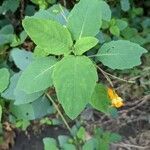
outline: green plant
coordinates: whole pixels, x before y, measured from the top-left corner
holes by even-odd
[[[98,50],[97,54],[93,55],[86,56],[86,52],[98,44],[98,40],[94,37],[98,33],[101,26],[102,21],[105,17],[107,13],[102,12],[101,8],[105,5],[107,5],[106,9],[102,11],[106,11],[110,8],[104,1],[94,0],[95,1],[86,0],[82,0],[70,11],[68,18],[63,13],[64,20],[66,21],[65,25],[58,21],[54,16],[47,19],[41,17],[36,15],[32,17],[26,17],[23,21],[23,27],[27,33],[35,43],[41,56],[41,52],[44,56],[41,58],[35,58],[23,72],[21,75],[17,84],[17,88],[22,90],[27,94],[34,94],[38,95],[54,85],[58,99],[64,109],[65,113],[72,119],[75,119],[83,110],[88,103],[93,103],[92,98],[93,93],[98,80],[98,77],[96,69],[96,64],[92,58],[94,57],[105,65],[113,69],[128,69],[140,64],[140,56],[147,51],[138,45],[129,41],[123,40],[118,40],[103,44],[101,48]],[[109,101],[105,109],[106,110],[110,106]],[[106,88],[101,85],[99,88],[99,92],[102,88]],[[59,59],[58,59],[54,56],[59,56]],[[22,104],[27,103],[25,100]],[[106,98],[108,93],[105,93]],[[49,55],[55,55],[53,56],[47,56]],[[31,102],[35,99],[33,99],[29,102]],[[109,19],[111,17],[106,17]]]
[[[103,1],[95,0],[91,2],[90,0],[81,0],[71,11],[70,13],[60,5],[53,6],[50,11],[42,10],[31,17],[26,17],[23,21],[23,27],[27,33],[35,43],[36,47],[34,53],[22,51],[18,49],[14,49],[11,53],[11,56],[17,66],[21,71],[13,76],[10,81],[11,83],[9,88],[5,91],[9,83],[9,77],[7,69],[1,69],[1,71],[5,78],[5,83],[1,78],[1,88],[2,96],[7,99],[15,99],[14,105],[11,105],[10,110],[16,115],[23,108],[29,108],[19,117],[25,116],[23,117],[32,119],[37,118],[31,115],[37,106],[39,102],[37,99],[40,97],[47,98],[42,94],[50,92],[47,89],[55,87],[58,100],[61,104],[66,114],[72,119],[74,119],[82,112],[86,105],[90,103],[93,107],[107,114],[111,114],[114,110],[111,105],[107,92],[107,87],[102,84],[98,83],[97,68],[108,78],[105,74],[105,72],[95,63],[100,62],[112,69],[128,69],[140,64],[140,56],[147,51],[137,44],[124,40],[111,41],[103,44],[96,54],[92,55],[88,55],[87,51],[88,51],[97,45],[99,41],[95,36],[96,36],[100,29],[103,21],[110,21],[110,31],[114,34],[112,27],[117,26],[122,30],[126,27],[125,22],[118,20],[111,20],[111,12],[107,3]],[[38,117],[48,113],[46,109],[46,113],[40,111]],[[39,103],[43,103],[44,108],[46,104],[46,101],[42,101]],[[1,32],[5,33],[5,29]],[[95,62],[93,58],[97,58]],[[13,86],[15,89],[11,90]],[[57,59],[56,56],[60,56]],[[2,71],[4,70],[6,75]]]
[[[62,123],[57,116],[57,112],[71,133],[72,129],[68,124],[65,114],[71,119],[75,119],[83,111],[85,107],[92,107],[110,116],[117,117],[117,109],[124,105],[123,99],[116,94],[110,77],[134,84],[134,81],[126,81],[107,72],[102,68],[109,68],[113,70],[122,70],[127,73],[132,70],[125,70],[141,64],[140,58],[146,51],[143,47],[150,41],[149,26],[150,19],[147,17],[140,17],[143,13],[143,8],[135,6],[134,1],[126,0],[107,2],[111,4],[111,8],[104,0],[76,0],[77,3],[71,11],[59,4],[51,5],[57,2],[54,0],[32,0],[27,4],[26,8],[22,8],[21,1],[17,0],[5,0],[1,2],[0,11],[0,16],[3,20],[0,20],[0,94],[4,105],[0,103],[0,119],[4,119],[5,112],[9,112],[9,121],[15,124],[16,127],[25,130],[29,125],[29,121],[37,119],[50,114],[55,114],[56,119],[43,118],[40,122],[41,124],[54,125]],[[69,143],[64,148],[74,148],[73,142],[81,144],[86,149],[94,144],[96,139],[85,140],[85,130],[82,126],[74,136],[77,140],[71,139]],[[106,145],[102,149],[107,149],[108,145],[111,141],[108,134],[103,134],[98,129],[96,132],[103,137],[107,139],[100,146]],[[14,15],[20,9],[20,15],[18,18],[14,18],[14,24],[8,18]],[[110,87],[102,83],[101,76],[103,76],[108,80]],[[23,18],[23,14],[27,15],[22,22],[23,29],[18,23],[18,20]],[[31,43],[31,47],[26,49],[24,45]],[[40,7],[37,12],[35,8],[34,3]],[[64,6],[68,2],[64,0]],[[5,110],[5,103],[7,106],[7,110]],[[36,46],[32,45],[33,41]],[[63,113],[61,106],[65,112]]]
[[[107,132],[109,131],[104,131],[100,128],[96,128],[94,129],[92,137],[88,138],[86,137],[88,133],[86,131],[84,127],[80,127],[79,129],[75,127],[76,129],[76,130],[72,136],[72,137],[66,135],[62,135],[58,136],[58,142],[53,138],[47,137],[43,139],[44,146],[44,150],[78,150],[108,150],[110,146],[111,143],[117,142],[121,140],[121,139],[120,135],[113,133]],[[73,132],[73,128],[74,128],[73,126],[72,130]]]

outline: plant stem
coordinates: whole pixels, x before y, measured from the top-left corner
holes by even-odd
[[[135,81],[133,81],[129,80],[129,81],[118,77],[104,71],[105,73],[113,78],[117,79],[124,82],[131,83],[135,83]]]
[[[108,76],[105,71],[103,71],[100,67],[96,65],[96,66],[101,72],[110,84],[112,88],[113,86],[114,88],[114,86],[111,80]]]
[[[63,115],[59,109],[57,105],[50,95],[47,93],[46,94],[46,95],[48,98],[52,103],[55,108],[59,114],[63,121],[70,133],[71,133],[71,129]]]
[[[117,79],[124,82],[131,83],[135,83],[135,81],[130,81],[120,78],[109,73],[104,71],[105,70],[102,70],[98,65],[97,67],[103,74],[104,76],[104,74],[107,75],[107,77],[110,78],[108,76],[110,76],[113,78]]]

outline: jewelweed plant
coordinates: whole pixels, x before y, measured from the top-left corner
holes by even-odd
[[[23,26],[26,32],[36,45],[35,51],[34,52],[39,58],[34,59],[32,63],[24,70],[19,78],[17,85],[17,88],[23,91],[28,94],[36,95],[40,95],[48,89],[54,86],[57,96],[59,102],[62,106],[65,112],[71,119],[75,119],[84,109],[86,105],[90,103],[93,107],[96,103],[100,103],[96,107],[101,107],[102,103],[107,103],[104,108],[99,108],[103,111],[107,112],[109,107],[109,101],[107,101],[108,97],[104,86],[99,83],[98,78],[96,62],[93,59],[94,57],[100,62],[109,67],[113,69],[122,69],[120,70],[131,68],[141,63],[140,58],[141,55],[147,51],[137,44],[121,39],[105,43],[101,47],[98,51],[96,55],[86,55],[86,52],[98,44],[98,39],[95,37],[99,31],[102,24],[102,19],[110,19],[110,16],[109,16],[103,12],[104,5],[108,7],[104,1],[96,0],[82,0],[77,4],[76,4],[69,14],[66,14],[61,6],[59,6],[62,11],[62,20],[60,20],[56,17],[50,16],[50,14],[44,15],[44,13],[48,13],[47,11],[37,14],[32,17],[26,17],[23,21]],[[21,104],[32,102],[35,99],[31,99],[31,101],[22,101]],[[101,95],[105,97],[105,102],[99,100],[102,99]],[[99,96],[96,94],[100,94]]]
[[[99,0],[80,0],[70,12],[65,8],[58,4],[46,10],[41,9],[32,16],[26,16],[22,23],[24,29],[27,34],[36,45],[33,52],[22,51],[16,47],[11,51],[10,58],[20,70],[18,73],[11,73],[11,79],[8,69],[4,68],[4,67],[0,69],[0,89],[1,97],[14,101],[11,102],[10,109],[11,113],[19,119],[33,120],[35,119],[51,113],[55,111],[49,103],[48,98],[59,113],[66,124],[68,126],[67,122],[57,106],[57,103],[61,104],[65,113],[71,119],[76,119],[89,103],[94,108],[106,114],[111,115],[118,108],[125,105],[121,97],[120,98],[114,90],[107,74],[98,64],[102,64],[114,70],[118,69],[120,70],[129,69],[141,64],[140,58],[142,54],[147,52],[144,48],[137,44],[119,37],[119,31],[124,29],[128,24],[124,21],[111,19],[111,11],[109,6],[105,1]],[[108,32],[110,32],[117,37],[114,40],[101,44],[102,42],[98,37],[101,28],[105,28],[104,22],[110,22],[110,27]],[[103,74],[112,86],[108,88],[99,79],[97,70]],[[94,53],[90,52],[93,48],[97,51]],[[51,95],[51,90],[55,90],[55,94]],[[24,32],[21,38],[26,37],[26,36]],[[1,32],[6,34],[4,28]],[[18,44],[16,41],[12,46]],[[22,40],[18,43],[22,44]],[[100,45],[99,49],[96,48]]]
[[[48,88],[55,88],[58,101],[62,106],[66,114],[72,119],[74,119],[83,111],[87,104],[91,104],[95,108],[104,112],[107,112],[110,107],[110,103],[107,92],[107,88],[98,80],[97,68],[100,69],[96,63],[100,62],[104,65],[112,69],[128,69],[138,65],[141,63],[140,56],[147,51],[139,45],[126,40],[119,39],[104,43],[95,55],[88,55],[85,53],[97,45],[99,41],[96,37],[102,25],[102,20],[111,20],[111,12],[107,3],[100,0],[80,0],[80,2],[74,6],[74,8],[69,12],[59,4],[59,11],[54,9],[52,10],[53,14],[46,10],[42,10],[38,12],[33,16],[30,17],[26,16],[22,23],[23,27],[26,32],[36,45],[34,52],[35,58],[32,58],[32,62],[26,67],[23,66],[23,70],[18,74],[12,80],[18,79],[14,93],[17,95],[19,90],[24,94],[29,96],[31,98],[14,101],[16,105],[21,105],[30,103],[34,101],[44,93],[48,93]],[[9,72],[4,68],[0,70],[0,72],[4,75],[0,76],[6,79],[1,79],[2,83],[0,88],[1,92],[5,90],[9,82]]]

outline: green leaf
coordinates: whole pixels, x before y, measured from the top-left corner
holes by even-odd
[[[0,69],[0,93],[2,93],[7,87],[9,83],[9,79],[10,75],[8,69],[4,68]]]
[[[127,28],[123,30],[121,34],[122,34],[125,39],[129,40],[134,37],[138,35],[138,32],[136,28],[132,28],[128,27]]]
[[[13,40],[10,46],[13,47],[15,47],[24,43],[24,42],[27,37],[27,35],[25,31],[22,31],[19,36],[18,38],[15,34]]]
[[[97,39],[93,37],[82,37],[84,38],[79,38],[81,39],[77,40],[74,46],[75,50],[75,54],[77,55],[81,55],[85,52],[89,50],[93,47],[98,43],[98,39]]]
[[[117,41],[112,41],[108,43],[106,43],[102,46],[98,52],[97,56],[98,60],[102,62],[105,65],[113,69],[119,69],[123,70],[124,69],[128,69],[141,64],[141,62],[140,58],[142,54],[148,52],[145,49],[137,44],[133,43],[129,41],[123,40],[119,40]]]
[[[126,12],[127,11],[130,9],[130,4],[129,0],[120,0],[121,8],[122,10]]]
[[[84,141],[85,139],[86,133],[85,128],[81,126],[78,131],[77,133],[77,137],[82,140]]]
[[[91,140],[85,141],[87,142],[83,145],[82,150],[96,150],[97,146],[97,139],[93,138],[89,139]]]
[[[41,97],[37,99],[37,100],[33,102],[28,104],[18,105],[11,104],[10,107],[10,113],[14,115],[13,116],[17,117],[15,118],[17,119],[32,120],[40,118],[46,115],[51,114],[54,112],[53,108],[50,104],[48,99],[44,96]]]
[[[109,137],[111,143],[112,142],[117,142],[121,141],[122,137],[119,135],[115,133],[111,133]]]
[[[76,150],[76,149],[75,145],[71,144],[67,144],[67,143],[63,145],[63,150]]]
[[[11,56],[16,66],[21,70],[25,70],[28,65],[32,62],[33,58],[33,56],[31,52],[26,51],[23,49],[21,50],[17,48],[13,48],[15,49],[12,49],[10,56]]]
[[[14,104],[17,105],[29,103],[34,101],[38,98],[43,94],[44,94],[44,91],[40,91],[35,93],[29,94],[27,94],[23,91],[18,88],[15,87],[14,92],[15,101]],[[21,74],[22,73],[19,73],[14,75],[17,79],[16,86],[19,78],[20,78]]]
[[[125,21],[120,19],[116,19],[116,25],[119,29],[121,31],[125,29],[128,25],[129,24]]]
[[[39,5],[40,9],[46,9],[48,4],[46,0],[31,0],[34,4]]]
[[[69,16],[69,11],[64,7],[59,4],[55,4],[57,5],[54,5],[47,10],[52,14],[53,14],[55,20],[63,25],[66,25],[68,20],[67,21],[68,14]]]
[[[55,139],[51,138],[47,138],[49,137],[43,139],[44,146],[44,150],[58,150],[57,145],[57,143]]]
[[[5,35],[9,34],[13,34],[14,30],[13,26],[11,25],[6,25],[0,30],[0,34],[5,34]]]
[[[110,30],[110,31],[113,35],[118,36],[120,35],[120,31],[118,27],[119,26],[113,25],[115,26],[111,26],[109,30]]]
[[[10,100],[15,100],[15,105],[25,104],[28,103],[32,102],[41,96],[44,92],[42,91],[36,93],[28,94],[27,95],[24,91],[20,91],[22,90],[16,88],[17,83],[19,78],[20,78],[21,74],[21,73],[22,72],[18,73],[15,74],[11,77],[9,87],[0,95],[3,97]]]
[[[7,25],[3,27],[0,31],[0,46],[5,44],[10,43],[13,41],[14,37],[13,33],[14,31],[13,26],[11,25]]]
[[[69,11],[65,8],[59,4],[55,4],[57,5],[54,5],[48,9],[46,10],[44,10],[42,9],[35,13],[34,17],[37,18],[49,19],[60,23],[60,24],[65,25],[67,24],[67,18],[69,14]]]
[[[20,120],[16,122],[15,125],[16,128],[21,128],[21,130],[26,131],[30,124],[30,121],[26,120]]]
[[[104,139],[101,139],[99,143],[98,149],[101,150],[109,150],[110,148],[109,144],[111,143],[108,143],[108,141]]]
[[[56,62],[56,59],[53,57],[44,57],[46,58],[41,58],[37,59],[30,64],[24,71],[21,76],[18,82],[17,87],[19,89],[26,92],[28,94],[34,93],[37,92],[44,90],[49,87],[52,86],[52,79],[51,75],[53,70],[53,68]]]
[[[15,12],[19,6],[19,0],[7,0],[3,1],[2,7],[1,5],[0,7],[0,14],[4,14],[3,15],[8,11],[11,10],[9,11]]]
[[[2,34],[0,36],[0,46],[1,46],[5,44],[11,43],[13,40],[14,36],[11,34],[6,34],[8,35]]]
[[[34,50],[34,56],[37,57],[45,57],[49,55],[50,54],[43,49],[37,46],[36,46]]]
[[[90,103],[94,108],[104,113],[108,114],[109,113],[108,109],[109,111],[110,104],[110,100],[107,93],[107,87],[101,84],[96,84],[95,89],[92,96]]]
[[[102,19],[106,21],[110,21],[111,17],[111,11],[109,5],[104,1],[100,1],[101,8],[102,18]]]
[[[15,98],[14,94],[14,90],[16,87],[16,86],[18,79],[17,74],[14,74],[10,79],[10,83],[8,87],[1,95],[3,98],[10,100],[14,100]]]
[[[96,148],[99,150],[109,150],[110,148],[110,146],[108,146],[112,143],[110,142],[115,142],[120,140],[122,138],[118,135],[107,131],[103,131],[103,129],[99,128],[95,128],[95,132],[94,136],[97,141],[98,139],[97,143],[98,147]],[[96,143],[95,144],[96,146]]]
[[[50,54],[58,55],[65,54],[70,52],[70,49],[72,45],[72,41],[71,36],[68,30],[64,27],[58,23],[50,20],[34,18],[35,17],[26,17],[23,21],[23,26],[24,28],[27,33],[35,43],[38,46],[44,49]]]
[[[106,150],[110,149],[110,146],[109,146],[112,142],[116,142],[121,140],[121,137],[119,135],[109,132],[105,131],[107,132],[103,132],[101,136],[100,134],[99,148],[99,149]]]
[[[68,19],[68,27],[73,36],[74,39],[76,40],[82,38],[80,37],[90,36],[94,36],[98,33],[102,23],[101,3],[101,1],[97,0],[96,0],[80,0],[80,2],[74,6],[74,7],[70,13]]]
[[[63,135],[59,135],[58,138],[59,143],[60,147],[64,147],[62,146],[67,143],[69,139],[69,136]]]
[[[81,112],[84,108],[91,98],[94,88],[98,79],[96,69],[94,65],[90,59],[84,56],[73,56],[69,55],[71,56],[64,57],[61,61],[57,63],[54,69],[53,75],[53,79],[54,85],[56,89],[57,95],[59,101],[62,105],[67,115],[72,119],[76,118]]]

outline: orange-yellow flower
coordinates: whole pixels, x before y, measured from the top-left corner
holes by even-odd
[[[117,94],[113,89],[109,88],[108,89],[108,95],[111,101],[111,103],[113,107],[120,108],[120,107],[124,106],[123,99],[117,95]]]

